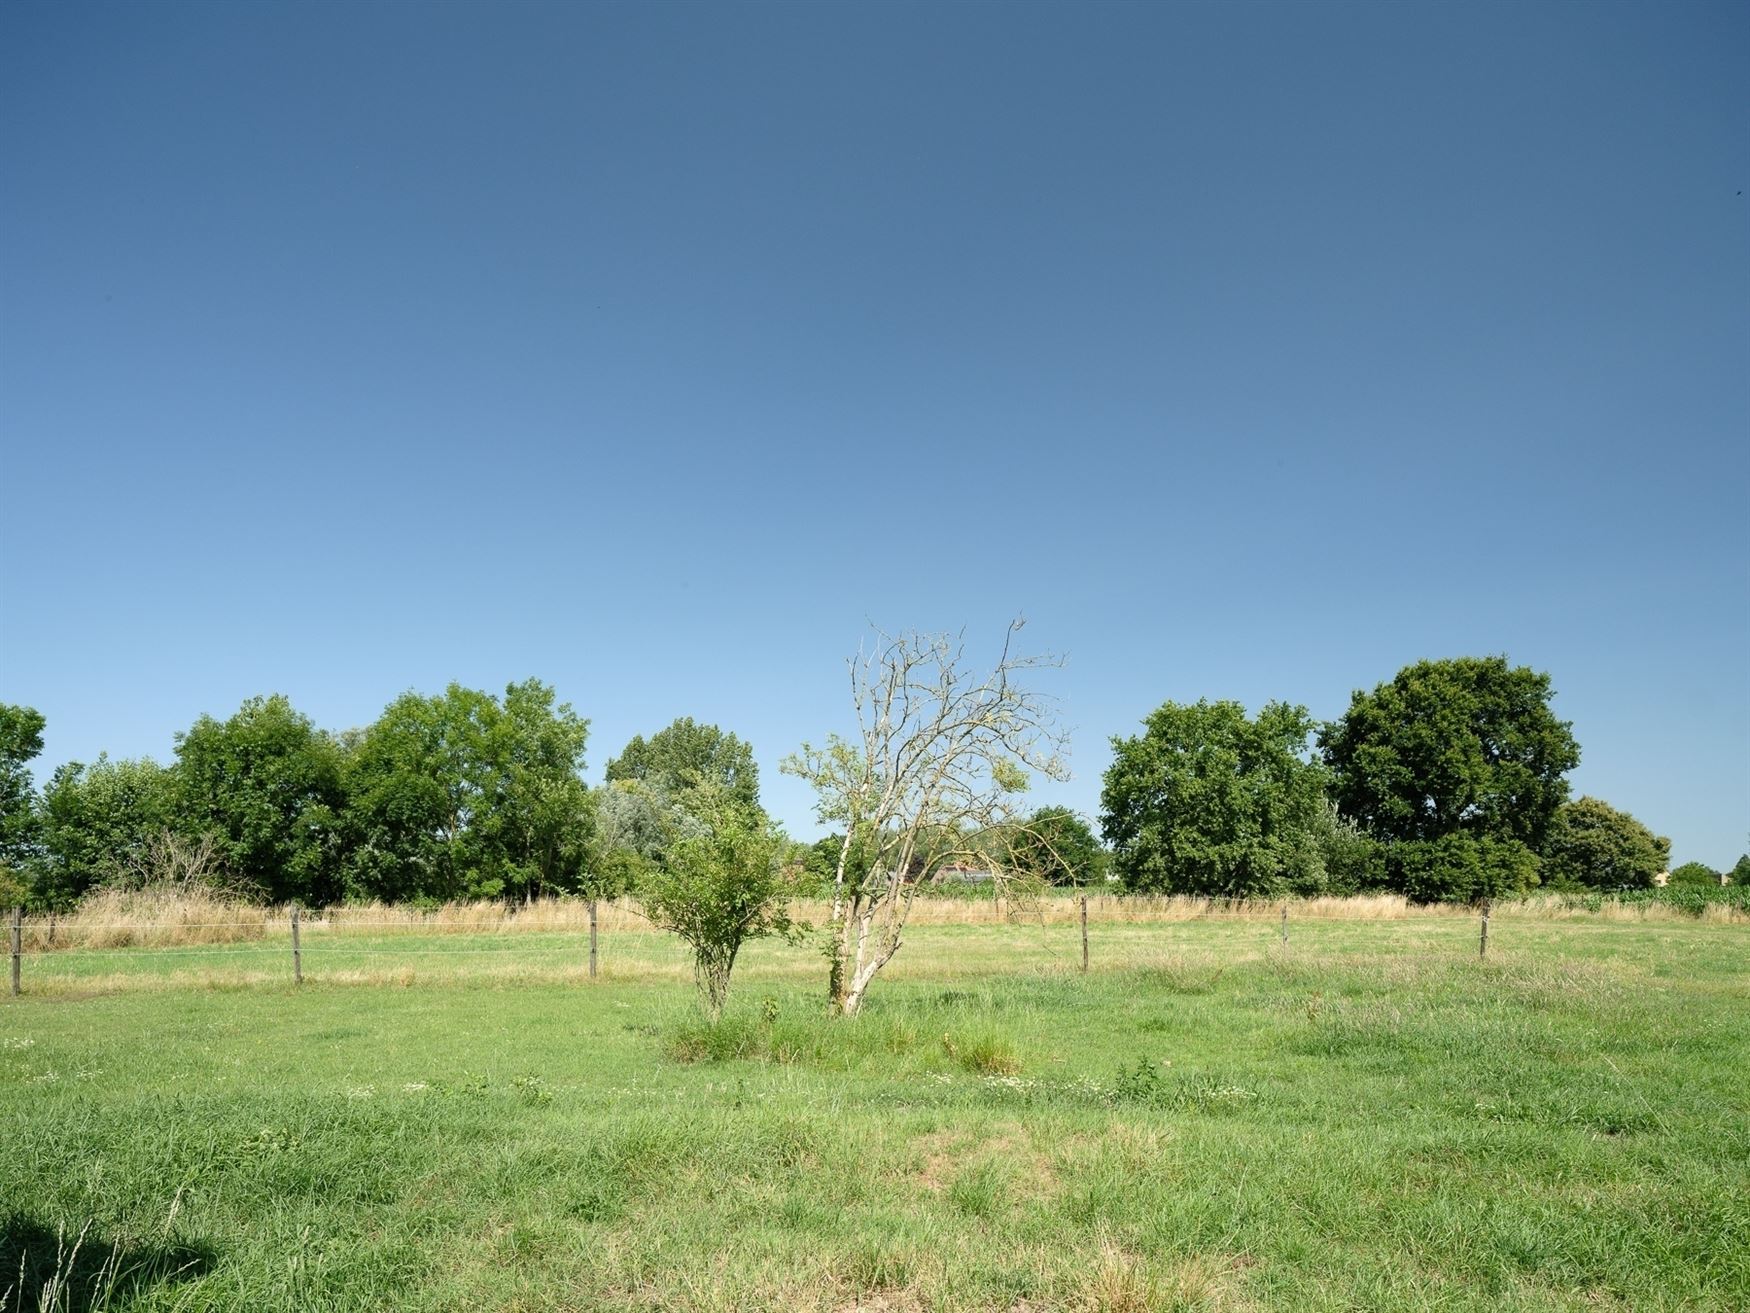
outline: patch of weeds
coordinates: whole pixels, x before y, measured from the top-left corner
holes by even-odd
[[[1654,1111],[1603,1101],[1590,1100],[1558,1105],[1542,1098],[1517,1099],[1511,1093],[1477,1098],[1468,1106],[1456,1105],[1453,1111],[1496,1124],[1525,1124],[1576,1129],[1614,1137],[1630,1134],[1642,1134],[1665,1129]]]
[[[817,1232],[830,1230],[836,1220],[836,1213],[805,1194],[794,1193],[786,1196],[780,1204],[775,1215],[776,1219],[786,1231],[801,1232]]]
[[[511,1083],[512,1090],[524,1105],[537,1107],[550,1105],[553,1101],[553,1093],[545,1087],[542,1077],[534,1074],[527,1074],[513,1079]]]
[[[793,1167],[812,1159],[816,1155],[818,1136],[815,1128],[804,1120],[785,1118],[779,1121],[763,1123],[753,1134],[747,1151],[750,1165]]]
[[[431,1091],[443,1098],[470,1097],[482,1097],[490,1091],[490,1083],[485,1076],[470,1072],[463,1072],[459,1078],[448,1081],[435,1081],[430,1084]]]
[[[1308,1000],[1305,1010],[1310,1029],[1297,1046],[1302,1052],[1321,1057],[1338,1057],[1365,1051],[1396,1051],[1420,1046],[1423,1041],[1422,1033],[1402,1008],[1377,1004],[1356,1007],[1315,994]],[[1448,1035],[1448,1044],[1456,1038]]]
[[[773,1026],[767,1040],[767,1056],[769,1061],[781,1065],[792,1065],[802,1062],[814,1053],[814,1034],[806,1028],[786,1023]]]
[[[1260,1097],[1257,1091],[1250,1088],[1200,1076],[1178,1091],[1177,1102],[1179,1107],[1202,1112],[1238,1111],[1254,1104]]]
[[[590,1176],[582,1181],[566,1202],[565,1211],[569,1216],[588,1223],[613,1223],[622,1216],[626,1205],[626,1190],[624,1181],[618,1173],[602,1172]]]
[[[918,1043],[918,1033],[915,1026],[899,1017],[886,1021],[882,1037],[882,1044],[887,1053],[898,1056],[910,1052],[916,1048]]]
[[[1111,1088],[1111,1093],[1115,1101],[1150,1107],[1165,1107],[1171,1102],[1171,1089],[1161,1074],[1160,1065],[1145,1056],[1140,1056],[1134,1065],[1120,1068]]]
[[[301,1146],[302,1138],[284,1127],[263,1127],[254,1136],[244,1139],[238,1146],[240,1154],[252,1156],[266,1156],[292,1152]]]
[[[1130,1104],[1159,1109],[1169,1109],[1209,1113],[1240,1110],[1257,1102],[1260,1096],[1254,1089],[1206,1075],[1199,1075],[1175,1081],[1168,1079],[1162,1069],[1170,1063],[1154,1061],[1142,1055],[1134,1064],[1120,1068],[1109,1091],[1109,1101],[1115,1104]],[[1099,1087],[1090,1082],[1089,1087],[1097,1092]]]

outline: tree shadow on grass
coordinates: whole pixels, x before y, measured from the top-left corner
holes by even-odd
[[[0,1213],[0,1313],[120,1313],[153,1287],[198,1276],[211,1268],[216,1253],[205,1243],[185,1243],[162,1237],[144,1240],[100,1234],[91,1223],[82,1228],[54,1227],[22,1213]]]

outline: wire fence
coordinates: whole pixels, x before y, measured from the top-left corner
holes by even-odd
[[[266,910],[225,920],[85,920],[10,915],[10,993],[206,980],[239,984],[397,981],[482,974],[566,979],[673,979],[692,975],[690,946],[651,925],[631,899],[519,916],[499,908],[495,918],[468,908],[450,916],[386,910]],[[1372,941],[1375,951],[1438,941],[1448,951],[1488,956],[1490,908],[1385,917],[1372,905],[1353,903],[1346,910],[1313,903],[1184,904],[1097,896],[1060,898],[1043,903],[918,907],[906,931],[906,942],[922,948],[895,958],[899,975],[913,962],[964,972],[1034,970],[1065,972],[1135,965],[1175,950],[1262,952],[1296,941],[1330,945],[1338,932]],[[807,976],[822,970],[823,933],[799,944],[766,939],[747,946],[737,971],[758,977]],[[1388,934],[1384,920],[1413,923],[1414,933]]]

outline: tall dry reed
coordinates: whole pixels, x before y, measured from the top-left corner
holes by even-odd
[[[279,920],[275,911],[186,884],[174,888],[102,889],[87,895],[71,914],[33,916],[24,921],[23,946],[28,951],[209,944],[261,939]]]

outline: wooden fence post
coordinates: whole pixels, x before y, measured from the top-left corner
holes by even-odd
[[[1081,971],[1085,974],[1089,969],[1088,907],[1088,898],[1084,892],[1080,898],[1081,959]]]
[[[300,930],[300,908],[298,904],[294,903],[291,910],[291,936],[295,983],[301,986],[302,980]]]
[[[1492,899],[1485,897],[1482,902],[1479,945],[1479,958],[1486,958],[1488,944],[1489,924],[1492,903]]]
[[[21,991],[22,916],[22,907],[15,907],[12,912],[10,931],[10,991],[13,996],[19,995]]]
[[[598,931],[597,900],[592,897],[588,902],[589,934],[589,977],[595,979],[598,972]]]
[[[1285,901],[1281,910],[1280,935],[1281,943],[1285,946],[1288,942],[1289,935],[1288,926],[1288,906]]]

